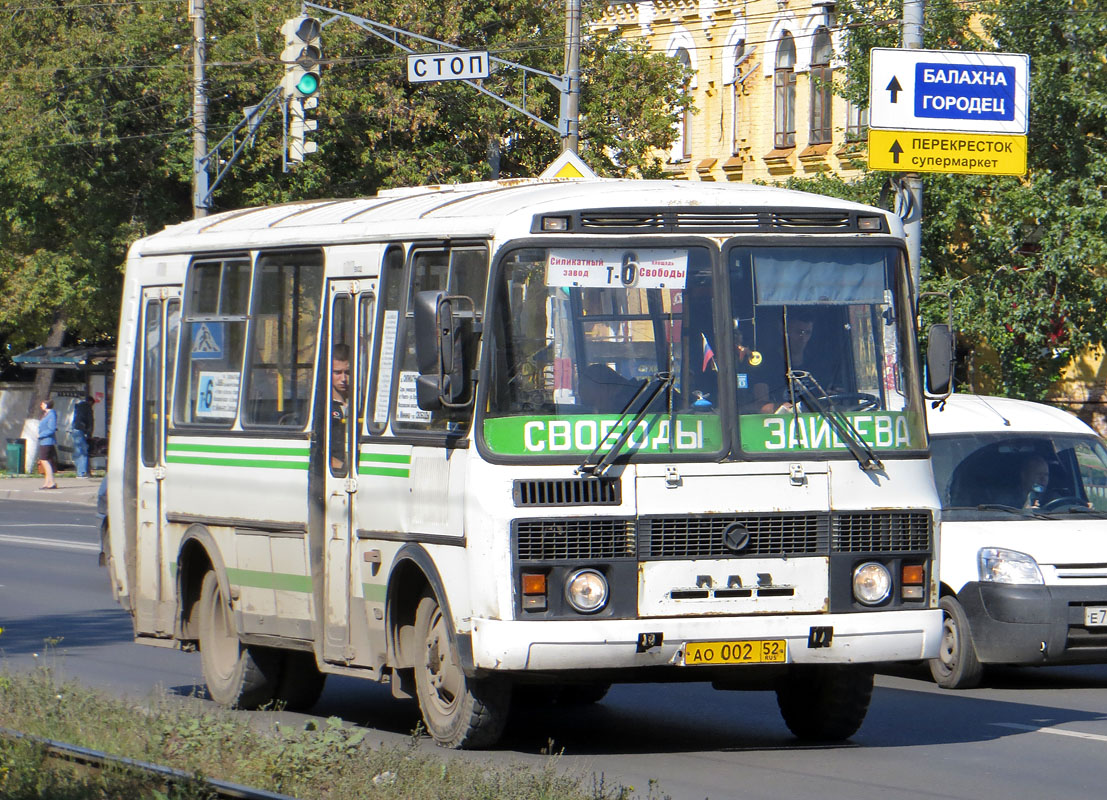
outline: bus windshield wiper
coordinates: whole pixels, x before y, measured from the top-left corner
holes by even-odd
[[[876,471],[883,470],[884,466],[873,450],[864,440],[847,416],[842,413],[810,373],[802,370],[788,370],[789,385],[794,392],[797,388],[806,404],[811,406],[820,416],[827,420],[858,462],[861,468],[866,471]],[[814,390],[808,383],[813,384]]]
[[[672,372],[659,371],[642,385],[624,408],[611,430],[601,439],[576,470],[577,474],[585,474],[601,477],[614,460],[622,451],[627,441],[637,426],[645,416],[648,410],[661,390],[673,382]],[[611,434],[625,419],[641,397],[646,397],[629,423],[605,454],[594,464],[590,463],[601,449],[611,439]]]
[[[979,511],[1001,511],[1012,514],[1025,517],[1032,517],[1038,519],[1051,519],[1051,516],[1033,508],[1021,508],[999,503],[986,503],[975,506],[975,509]]]

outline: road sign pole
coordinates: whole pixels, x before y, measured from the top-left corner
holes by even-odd
[[[911,208],[905,223],[909,260],[912,272],[913,287],[917,297],[921,291],[921,247],[923,196],[922,178],[916,173],[911,173],[905,176],[906,191],[911,195]],[[903,45],[905,49],[920,49],[923,44],[923,0],[904,0],[903,19]]]

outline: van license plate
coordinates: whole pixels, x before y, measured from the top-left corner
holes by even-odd
[[[1107,626],[1107,606],[1092,606],[1084,608],[1085,625],[1092,626]]]
[[[740,641],[691,642],[684,644],[682,665],[687,666],[759,663],[787,663],[787,640],[746,640]]]

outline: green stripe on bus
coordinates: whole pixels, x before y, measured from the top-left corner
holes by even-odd
[[[387,477],[393,477],[408,478],[411,470],[402,468],[374,467],[370,466],[359,465],[357,474]]]
[[[364,600],[368,602],[380,603],[384,603],[386,599],[386,586],[382,584],[373,584],[363,583],[362,586]]]
[[[226,573],[227,579],[231,584],[245,587],[289,591],[303,593],[312,593],[312,582],[310,576],[231,568],[227,568]]]
[[[280,469],[308,470],[308,465],[307,461],[278,461],[251,459],[230,459],[213,457],[193,456],[177,456],[167,455],[165,460],[169,463],[189,464],[200,465]]]
[[[411,459],[410,454],[383,453],[367,451],[363,450],[360,455],[362,460],[389,463],[396,463],[411,464]]]
[[[179,443],[170,441],[167,445],[167,451],[172,452],[212,453],[260,455],[308,456],[311,450],[306,447],[291,447],[269,446],[197,444]]]

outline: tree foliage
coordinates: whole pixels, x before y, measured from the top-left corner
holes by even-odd
[[[0,229],[0,348],[15,353],[42,342],[59,317],[78,339],[100,339],[114,334],[125,249],[136,237],[192,216],[192,26],[184,0],[112,2],[0,0],[0,46],[12,66],[0,78]],[[283,122],[279,111],[269,113],[246,151],[230,166],[215,193],[216,210],[306,198],[369,195],[383,187],[535,175],[559,153],[559,136],[462,83],[408,84],[404,50],[338,18],[323,27],[326,64],[317,118],[319,151],[288,171],[282,170]],[[634,45],[617,46],[610,33],[586,34],[582,50],[581,154],[601,175],[656,174],[660,168],[651,149],[667,147],[686,101],[680,90],[686,77],[680,64]],[[428,4],[402,0],[336,0],[333,8],[557,75],[564,73],[565,8],[561,0],[453,0]],[[281,80],[281,22],[301,12],[293,0],[216,0],[207,6],[207,138],[212,146]],[[556,126],[560,97],[544,76],[501,68],[483,85]],[[400,43],[424,51],[433,46],[400,36]]]
[[[1030,127],[1027,177],[924,174],[922,265],[923,289],[950,292],[954,302],[955,322],[969,372],[962,375],[974,388],[1041,400],[1078,353],[1100,347],[1107,338],[1107,317],[1101,307],[1107,288],[1107,42],[1107,22],[1102,5],[1085,0],[987,0],[970,8],[977,13],[970,27],[964,6],[949,0],[930,0],[926,6],[924,44],[926,48],[1024,53],[1030,55]],[[842,93],[868,104],[868,50],[874,46],[898,46],[902,0],[842,0],[839,19],[850,31]],[[875,202],[880,184],[871,177],[849,189],[832,180],[810,187]]]

